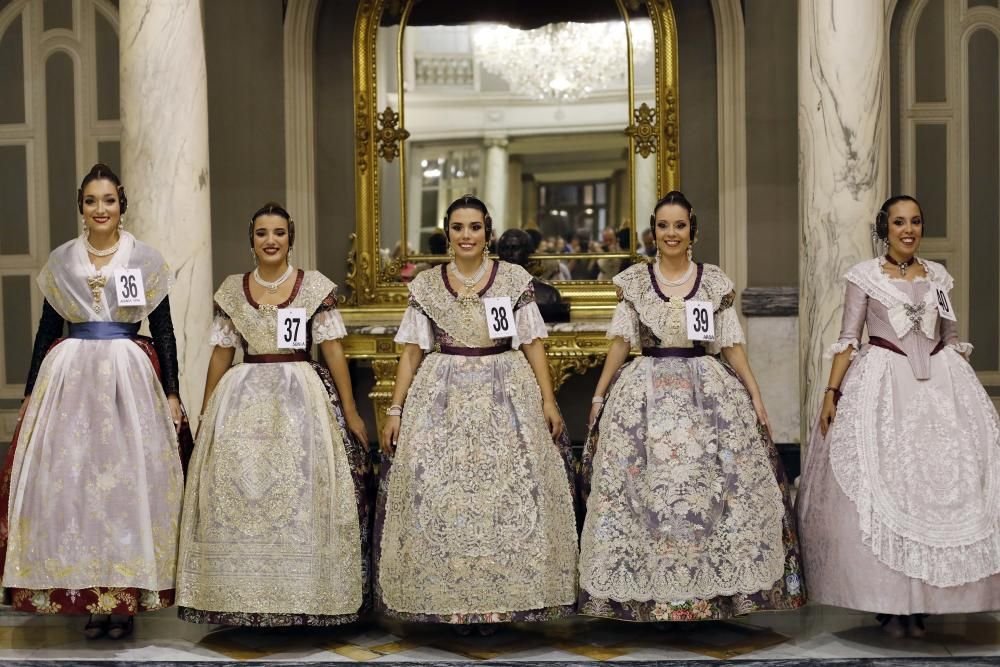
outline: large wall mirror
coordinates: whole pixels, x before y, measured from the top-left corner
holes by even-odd
[[[577,314],[602,311],[615,302],[611,277],[645,254],[642,235],[650,204],[679,182],[676,33],[670,0],[586,0],[554,3],[529,0],[471,3],[448,0],[398,0],[360,2],[355,28],[356,178],[358,222],[347,280],[355,305],[399,306],[405,301],[405,285],[416,273],[446,259],[442,222],[446,206],[467,192],[484,199],[493,214],[495,238],[512,228],[527,230],[537,245],[530,269],[536,275],[555,284]]]

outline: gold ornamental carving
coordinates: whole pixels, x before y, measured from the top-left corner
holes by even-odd
[[[376,153],[390,163],[400,155],[400,143],[409,137],[411,133],[399,126],[400,115],[388,106],[380,113],[376,117],[378,124]]]
[[[667,163],[671,169],[676,169],[679,158],[678,110],[677,100],[673,90],[668,90],[666,94],[666,111],[663,117],[663,126],[662,130],[665,142],[665,150]]]
[[[365,173],[368,168],[368,156],[370,137],[369,121],[366,109],[367,105],[364,95],[359,95],[355,114],[356,118],[355,135],[357,146],[357,166],[360,173]]]
[[[634,123],[626,128],[625,133],[634,140],[635,152],[645,158],[657,151],[659,140],[659,129],[656,109],[650,107],[645,102],[634,110]]]

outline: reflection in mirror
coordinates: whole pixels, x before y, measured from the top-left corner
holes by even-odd
[[[632,122],[625,23],[613,0],[596,16],[591,8],[581,23],[569,16],[550,17],[523,1],[504,3],[503,21],[467,6],[451,26],[452,16],[432,0],[415,4],[401,40],[396,25],[379,27],[377,62],[378,108],[399,110],[409,137],[403,144],[401,160],[379,160],[379,244],[383,262],[404,281],[435,260],[431,242],[449,202],[465,193],[481,197],[492,210],[496,238],[508,229],[534,230],[540,237],[536,253],[630,253],[635,243],[633,220],[637,194],[632,187],[632,158],[624,128]],[[623,257],[535,260],[549,279],[608,279],[618,271]],[[633,64],[646,63],[644,86],[652,90],[652,29],[648,18],[632,19]],[[655,161],[651,158],[653,184],[651,191],[655,202]],[[402,77],[397,76],[396,61],[402,60]],[[403,95],[399,96],[397,80],[401,79]]]

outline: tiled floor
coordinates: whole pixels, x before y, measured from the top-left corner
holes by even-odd
[[[244,629],[194,625],[179,621],[171,609],[139,618],[134,637],[118,642],[107,640],[86,641],[80,633],[84,618],[28,616],[11,612],[0,614],[0,660],[19,659],[41,660],[204,661],[249,660],[321,662],[332,661],[431,661],[468,660],[545,661],[717,659],[733,658],[766,660],[783,659],[1000,655],[1000,614],[959,615],[928,618],[928,637],[922,640],[891,640],[878,629],[871,615],[812,605],[797,612],[757,614],[739,622],[674,624],[662,630],[645,624],[629,624],[582,618],[546,624],[505,627],[492,637],[457,637],[447,628],[384,622],[333,629]]]

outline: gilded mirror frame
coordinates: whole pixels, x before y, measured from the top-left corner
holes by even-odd
[[[346,302],[372,312],[398,313],[406,306],[408,292],[406,284],[392,279],[392,267],[383,268],[380,264],[379,244],[380,222],[379,160],[395,160],[409,135],[401,121],[406,118],[400,109],[379,109],[376,88],[376,37],[384,12],[399,19],[401,31],[405,31],[406,21],[416,0],[364,0],[359,3],[354,29],[353,68],[355,139],[355,191],[357,223],[348,260],[346,283],[352,291]],[[623,19],[646,8],[653,28],[655,84],[655,109],[644,103],[636,109],[634,101],[631,42],[628,47],[629,77],[628,96],[632,117],[622,130],[628,140],[630,192],[635,192],[634,156],[655,160],[657,190],[661,194],[679,186],[679,131],[677,34],[671,0],[607,0],[616,5]],[[611,281],[575,280],[553,283],[571,306],[573,317],[606,316],[618,301]],[[633,217],[633,229],[641,229],[646,213],[638,210]],[[637,246],[630,253],[633,259],[639,258]]]

